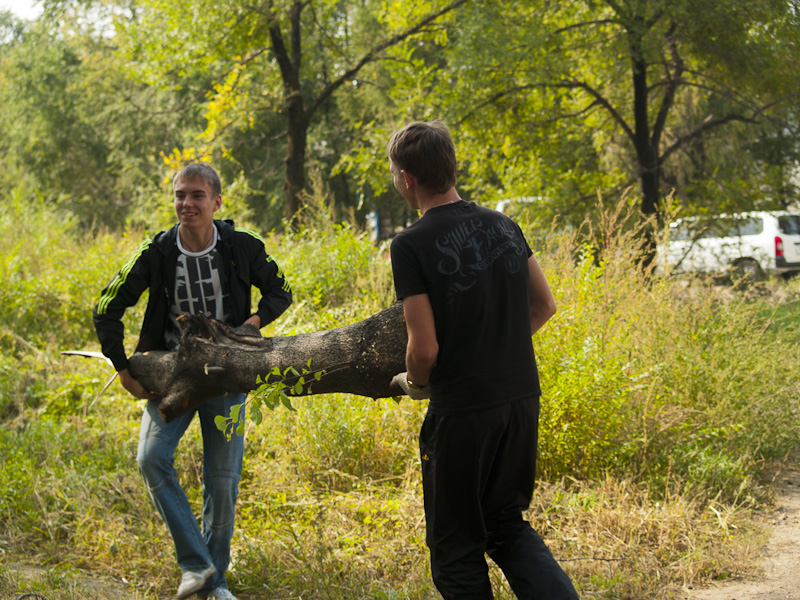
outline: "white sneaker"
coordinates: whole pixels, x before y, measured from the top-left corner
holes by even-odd
[[[237,598],[230,592],[228,588],[221,587],[217,587],[212,591],[208,597],[209,600],[213,599],[222,600],[237,600]]]
[[[200,572],[184,571],[181,577],[181,581],[178,588],[175,599],[180,600],[187,598],[200,590],[205,584],[208,579],[217,572],[216,566],[212,565]]]

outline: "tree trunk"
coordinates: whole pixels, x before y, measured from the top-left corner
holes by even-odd
[[[651,140],[648,111],[649,106],[647,76],[647,63],[643,57],[641,42],[638,32],[631,43],[633,60],[632,73],[634,100],[634,145],[637,158],[641,198],[641,214],[646,219],[658,215],[659,201],[659,184],[660,170],[658,149]],[[655,239],[651,223],[644,227],[642,266],[647,269],[656,257]]]
[[[641,211],[645,218],[657,214],[659,202],[659,164],[658,151],[650,137],[650,132],[648,116],[648,103],[647,64],[643,59],[633,61],[634,117],[634,144],[637,157],[641,196]]]
[[[305,164],[307,144],[307,131],[308,125],[303,100],[299,93],[288,101],[288,132],[286,158],[286,174],[284,183],[285,199],[285,216],[288,223],[294,225],[297,214],[301,206],[301,196],[305,186]]]
[[[136,353],[130,359],[130,373],[148,389],[162,396],[158,410],[167,423],[213,398],[228,392],[250,392],[258,387],[257,378],[273,382],[281,379],[270,375],[276,366],[284,374],[291,366],[304,376],[305,384],[300,391],[286,390],[286,394],[296,396],[339,392],[355,394],[375,399],[400,395],[404,392],[390,382],[394,375],[405,370],[406,335],[402,315],[402,303],[397,303],[363,321],[341,328],[287,337],[262,338],[254,327],[248,325],[233,329],[220,322],[203,315],[181,317],[182,334],[179,351]],[[284,383],[292,386],[298,382],[298,376],[289,376]],[[314,373],[322,373],[318,381]]]
[[[307,112],[301,84],[302,48],[302,13],[307,3],[298,0],[294,0],[289,7],[288,14],[289,27],[288,38],[288,48],[279,20],[275,17],[269,27],[272,50],[280,69],[284,87],[284,96],[286,104],[287,124],[287,147],[285,161],[286,167],[284,183],[286,221],[292,224],[300,205],[300,198],[305,186],[305,165],[308,129],[310,116]]]

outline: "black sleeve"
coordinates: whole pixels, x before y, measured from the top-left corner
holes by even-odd
[[[124,329],[122,318],[127,308],[136,304],[144,291],[149,287],[150,273],[148,254],[151,250],[152,240],[146,240],[104,288],[98,302],[93,311],[93,319],[97,335],[104,355],[110,359],[117,371],[127,368],[128,359],[124,349]]]
[[[253,232],[238,230],[247,235],[249,247],[248,254],[251,258],[249,263],[250,283],[260,291],[261,295],[256,313],[260,318],[262,327],[278,318],[292,303],[293,299],[291,287],[286,279],[282,270],[273,257],[267,254],[262,238]]]

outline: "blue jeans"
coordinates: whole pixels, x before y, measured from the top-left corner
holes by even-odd
[[[150,496],[168,528],[174,543],[178,564],[182,571],[201,571],[214,564],[218,571],[206,584],[206,590],[227,586],[225,575],[230,559],[230,544],[234,530],[235,508],[243,459],[243,436],[233,435],[230,442],[216,426],[213,419],[219,415],[228,416],[231,406],[245,402],[245,394],[231,393],[214,399],[200,406],[194,411],[167,423],[158,414],[158,401],[148,401],[142,420],[137,457],[138,466]],[[174,453],[195,414],[199,415],[203,441],[203,498],[202,533],[178,479],[174,464]]]

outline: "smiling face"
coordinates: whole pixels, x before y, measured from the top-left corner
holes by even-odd
[[[214,214],[221,206],[222,199],[220,194],[214,196],[210,185],[200,178],[185,179],[181,178],[175,180],[173,185],[175,213],[181,226],[199,233],[206,230],[213,225]]]

